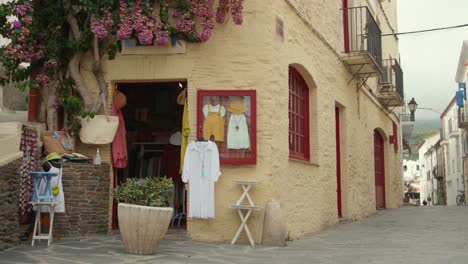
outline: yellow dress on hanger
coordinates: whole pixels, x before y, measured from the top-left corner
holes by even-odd
[[[184,103],[184,107],[182,121],[182,132],[181,149],[180,166],[179,171],[182,175],[182,171],[185,155],[188,139],[188,137],[190,133],[188,117],[188,107],[187,98],[185,98]]]

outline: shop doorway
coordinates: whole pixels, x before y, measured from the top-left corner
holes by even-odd
[[[384,149],[384,141],[382,136],[378,130],[374,130],[374,153],[375,175],[375,191],[376,205],[376,209],[386,209],[385,196],[385,172]]]
[[[336,164],[337,186],[337,203],[338,217],[342,219],[342,200],[341,179],[341,151],[340,130],[340,109],[337,107],[335,107],[335,112],[336,134]]]
[[[115,88],[126,96],[126,106],[121,110],[125,121],[127,150],[128,154],[128,163],[126,168],[115,170],[114,184],[120,184],[129,178],[167,177],[172,179],[174,186],[170,193],[170,200],[169,204],[174,210],[173,218],[169,228],[186,229],[186,192],[179,173],[180,165],[180,154],[182,119],[184,108],[182,94],[186,95],[186,81],[177,82],[155,82],[121,83],[116,84]],[[114,206],[113,227],[118,229],[117,216],[117,208]]]

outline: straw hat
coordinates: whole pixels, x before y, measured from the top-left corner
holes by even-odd
[[[120,110],[121,109],[126,105],[127,101],[125,94],[116,89],[114,93],[114,103],[117,108],[118,109]]]
[[[234,97],[230,97],[229,104],[227,110],[232,113],[235,114],[242,114],[246,112],[247,112],[247,107],[243,96],[236,96]]]
[[[181,91],[183,92],[180,92],[177,98],[177,103],[180,105],[184,105],[185,103],[186,94],[187,92],[187,88],[185,88]]]
[[[55,152],[51,152],[53,153],[48,154],[45,159],[45,161],[57,160],[61,161],[59,160],[62,160],[61,156],[57,153]]]

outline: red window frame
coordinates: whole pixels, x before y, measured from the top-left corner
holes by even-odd
[[[295,68],[290,66],[289,69],[289,105],[288,109],[289,119],[289,134],[288,138],[289,148],[289,157],[292,159],[296,159],[308,161],[310,160],[310,135],[309,104],[309,88],[302,76]]]
[[[397,152],[399,147],[398,134],[398,127],[396,123],[394,122],[392,122],[393,137],[394,151]]]
[[[207,96],[249,96],[251,101],[250,110],[251,114],[250,119],[250,141],[251,146],[250,153],[251,153],[250,157],[244,158],[228,158],[222,157],[220,152],[220,163],[226,165],[252,165],[256,164],[257,156],[257,136],[256,113],[256,90],[208,90],[198,89],[197,92],[197,137],[201,137],[203,134],[203,116],[202,112],[203,104],[203,98]]]

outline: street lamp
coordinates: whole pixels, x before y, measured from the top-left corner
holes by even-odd
[[[414,114],[418,106],[418,105],[414,99],[413,97],[408,103],[408,107],[410,111],[410,121],[415,121],[415,117]]]

